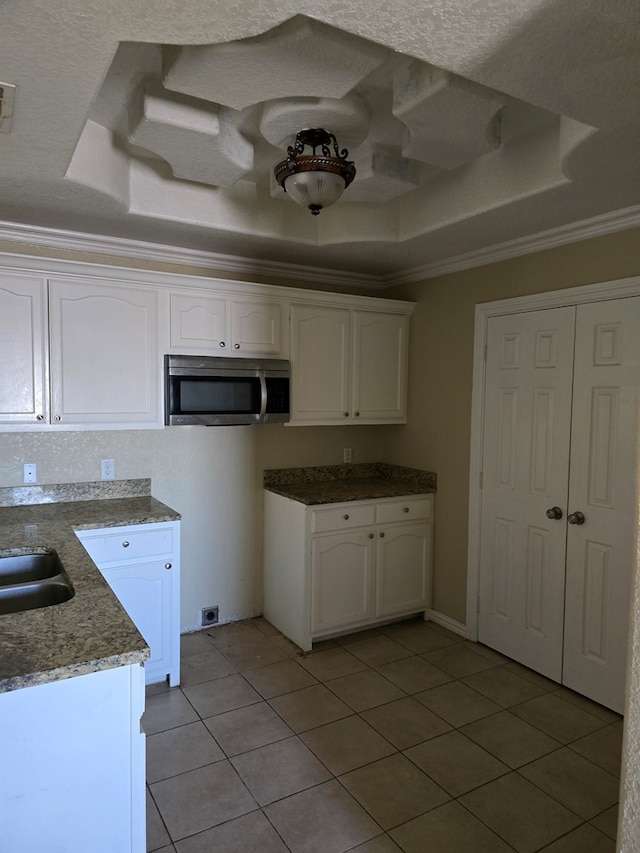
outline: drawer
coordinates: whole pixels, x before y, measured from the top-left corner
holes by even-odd
[[[379,502],[376,507],[376,523],[384,523],[428,519],[432,518],[433,499],[431,495],[426,496],[413,496],[387,502]]]
[[[173,529],[171,525],[154,528],[150,530],[141,525],[140,527],[115,528],[108,533],[96,533],[85,531],[78,532],[78,537],[91,557],[98,566],[105,563],[120,563],[172,554],[174,547]]]
[[[311,533],[318,533],[336,530],[344,530],[373,524],[375,520],[375,511],[374,504],[356,504],[352,506],[346,504],[336,507],[314,510],[312,514]]]

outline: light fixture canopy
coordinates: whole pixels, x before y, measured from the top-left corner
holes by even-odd
[[[287,148],[287,158],[276,165],[274,169],[275,178],[281,187],[298,203],[307,206],[313,215],[318,215],[321,209],[337,201],[355,177],[356,171],[354,162],[347,160],[348,149],[339,150],[335,135],[321,128],[312,128],[300,131],[296,136],[295,144]],[[312,154],[304,154],[305,146],[312,150]]]

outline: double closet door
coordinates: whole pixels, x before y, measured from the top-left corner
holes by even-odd
[[[634,519],[640,371],[640,296],[490,318],[488,331],[485,382],[479,607],[479,640],[552,679],[619,712],[623,711],[633,559]]]

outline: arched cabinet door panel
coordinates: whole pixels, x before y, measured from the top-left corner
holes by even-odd
[[[56,279],[50,281],[51,418],[54,425],[107,423],[156,424],[162,420],[159,405],[160,364],[157,352],[157,294],[153,289],[130,286],[102,285]]]

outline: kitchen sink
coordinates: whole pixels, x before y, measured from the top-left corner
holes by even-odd
[[[0,557],[0,587],[5,586],[41,580],[52,577],[64,571],[60,560],[55,550],[42,553],[32,553]]]
[[[13,613],[60,604],[71,599],[75,593],[73,586],[56,552],[49,551],[37,553],[5,556],[0,558],[0,615]]]

